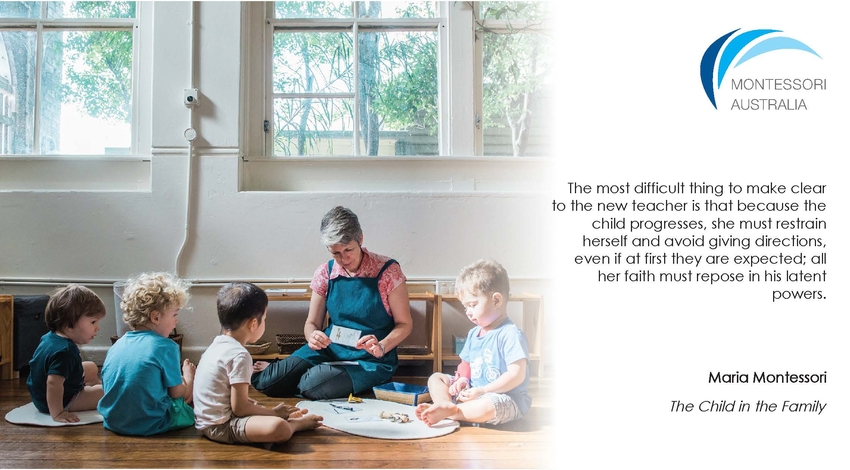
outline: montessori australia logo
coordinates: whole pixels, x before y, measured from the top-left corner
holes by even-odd
[[[782,50],[792,50],[801,51],[821,58],[811,47],[796,39],[780,35],[781,30],[767,29],[750,30],[736,35],[741,29],[736,29],[718,38],[706,49],[700,64],[700,76],[704,91],[714,108],[718,108],[716,97],[730,68],[735,68],[752,59],[767,53]],[[808,110],[802,92],[826,90],[826,78],[788,77],[770,77],[760,76],[729,79],[733,98],[729,110]],[[761,92],[757,98],[751,97],[752,92]]]

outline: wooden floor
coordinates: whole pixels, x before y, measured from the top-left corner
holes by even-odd
[[[112,433],[99,424],[51,428],[14,425],[0,419],[0,468],[282,468],[550,468],[555,439],[552,421],[552,378],[533,378],[531,391],[534,401],[532,409],[523,420],[496,428],[464,425],[450,435],[420,440],[387,440],[358,437],[325,427],[296,434],[292,439],[268,450],[260,446],[224,445],[207,440],[196,430],[189,428],[152,437],[127,437]],[[0,380],[0,412],[4,417],[11,409],[31,402],[24,379]],[[282,401],[268,398],[252,389],[251,396],[266,406]],[[402,378],[407,383],[424,383],[424,379]],[[282,400],[294,405],[298,398]]]

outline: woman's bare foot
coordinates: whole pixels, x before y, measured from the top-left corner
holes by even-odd
[[[256,373],[261,372],[266,369],[269,365],[271,363],[264,361],[256,361],[253,365],[253,372]]]
[[[448,402],[442,403],[435,403],[423,410],[421,410],[418,406],[415,413],[418,418],[430,427],[445,419],[455,415],[458,411],[458,407],[454,403]]]

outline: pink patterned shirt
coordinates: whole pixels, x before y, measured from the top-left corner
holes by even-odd
[[[316,270],[310,285],[312,291],[326,298],[327,294],[329,278],[346,277],[375,277],[390,258],[382,255],[374,254],[362,247],[363,257],[359,270],[350,276],[340,264],[335,261],[332,271],[329,276],[327,263],[323,263]],[[383,273],[377,283],[383,304],[391,317],[392,315],[388,299],[389,294],[397,287],[405,283],[406,279],[398,263],[392,263]]]

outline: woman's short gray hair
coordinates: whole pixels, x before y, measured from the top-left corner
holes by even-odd
[[[360,241],[362,234],[362,230],[357,215],[349,209],[338,205],[325,214],[322,220],[320,229],[322,242],[325,246],[330,246],[338,244],[347,244],[353,241]]]

